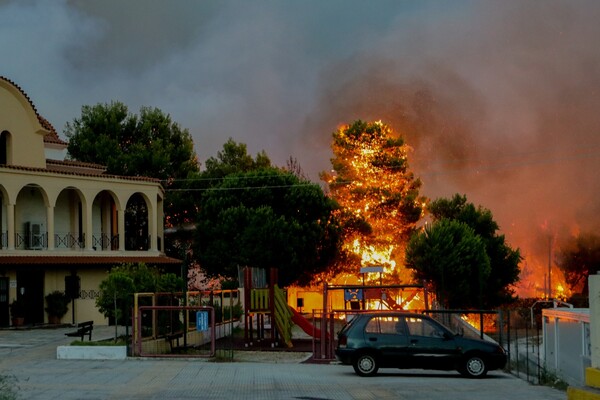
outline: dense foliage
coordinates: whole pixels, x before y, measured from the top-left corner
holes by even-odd
[[[81,116],[66,124],[65,133],[68,139],[68,155],[74,160],[105,165],[109,174],[132,176],[145,176],[161,180],[165,189],[176,189],[181,187],[183,182],[199,170],[199,165],[194,151],[192,138],[187,129],[183,129],[176,123],[172,121],[169,115],[156,108],[142,107],[138,115],[129,113],[127,106],[120,102],[82,107]],[[175,225],[183,222],[191,215],[195,215],[189,202],[185,200],[186,193],[172,190],[167,192],[165,202],[165,211],[169,225]]]
[[[466,197],[457,194],[451,199],[439,199],[431,203],[428,208],[433,220],[432,226],[416,234],[412,238],[407,251],[407,266],[415,270],[416,277],[430,281],[434,286],[436,291],[450,289],[446,282],[441,280],[445,275],[429,273],[432,268],[437,269],[442,268],[428,265],[433,259],[421,256],[428,251],[435,250],[435,254],[442,258],[461,257],[451,262],[444,260],[437,260],[446,269],[443,274],[455,274],[457,279],[453,292],[463,291],[465,286],[470,285],[474,286],[477,293],[483,293],[470,299],[449,302],[448,294],[444,295],[447,307],[492,308],[511,302],[515,299],[512,285],[518,281],[519,265],[522,258],[518,249],[513,249],[506,243],[504,235],[497,234],[499,228],[490,211],[467,202]],[[483,246],[485,258],[474,253],[450,251],[449,244],[456,243],[456,235],[461,229],[466,241],[477,239]],[[464,225],[463,228],[450,228],[451,221]],[[433,237],[427,237],[433,230],[441,232]]]
[[[596,274],[600,269],[600,237],[592,233],[582,233],[569,239],[557,254],[557,262],[559,267],[564,273],[566,282],[570,289],[586,296],[588,295],[588,279],[591,274]]]
[[[236,279],[238,275],[238,267],[279,268],[279,284],[284,286],[294,282],[305,283],[311,280],[313,275],[326,269],[336,257],[339,244],[339,229],[332,215],[337,203],[326,197],[319,186],[303,180],[293,174],[274,167],[267,167],[248,172],[227,175],[219,184],[203,192],[193,253],[203,269],[212,274]]]
[[[486,253],[484,244],[471,228],[464,223],[453,220],[441,220],[425,228],[424,232],[414,235],[408,245],[406,255],[406,262],[408,267],[414,269],[415,280],[433,282],[437,301],[446,308],[481,308],[483,301],[484,282],[490,277],[490,261]]]
[[[154,267],[150,267],[143,263],[131,263],[114,267],[110,272],[107,278],[101,282],[99,287],[100,291],[99,297],[96,300],[96,304],[100,311],[105,317],[112,318],[123,323],[127,320],[130,311],[133,306],[133,293],[176,292],[181,290],[184,284],[181,278],[171,273],[163,273]]]

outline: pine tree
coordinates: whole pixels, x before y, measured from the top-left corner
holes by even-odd
[[[332,161],[333,172],[321,174],[321,179],[328,183],[330,194],[341,206],[340,217],[344,222],[345,232],[344,249],[349,256],[343,260],[347,272],[358,272],[360,266],[379,265],[383,266],[387,277],[397,281],[407,281],[410,275],[396,266],[403,265],[403,256],[405,247],[423,213],[426,199],[418,194],[421,183],[409,169],[407,154],[409,150],[402,137],[380,121],[370,123],[358,120],[350,125],[342,127],[333,133],[332,149],[334,154]]]

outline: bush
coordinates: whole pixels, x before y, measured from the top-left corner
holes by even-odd
[[[17,384],[17,379],[13,376],[0,375],[0,400],[14,400],[18,399],[17,392],[18,387]]]
[[[215,307],[215,319],[216,323],[233,320],[238,320],[243,313],[242,307],[240,303],[233,305],[233,316],[232,313],[232,307],[228,306],[224,306],[223,308]]]
[[[67,313],[68,309],[69,299],[66,294],[60,291],[56,290],[46,295],[45,298],[47,306],[45,309],[49,316],[54,316],[60,319]]]

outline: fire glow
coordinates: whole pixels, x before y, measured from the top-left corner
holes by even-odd
[[[409,170],[406,163],[409,147],[387,126],[379,120],[360,133],[352,126],[342,126],[334,135],[333,151],[336,157],[333,161],[337,169],[321,177],[328,183],[332,195],[347,212],[369,223],[372,231],[368,234],[354,232],[348,235],[343,247],[346,252],[355,255],[361,267],[382,266],[384,272],[359,274],[356,265],[330,280],[331,284],[362,284],[367,285],[392,284],[403,285],[413,283],[411,273],[404,265],[404,250],[410,234],[416,227],[416,221],[407,222],[396,200],[418,192],[420,183]],[[531,235],[526,238],[524,233],[514,240],[508,245],[520,247],[522,256],[520,280],[512,287],[519,298],[555,298],[564,300],[569,294],[563,274],[552,262],[552,256],[548,255],[544,263],[544,253],[552,252],[554,237],[550,241],[550,251],[539,244],[531,246],[533,240]],[[427,200],[416,195],[413,204],[421,210],[420,219],[424,216]],[[548,237],[548,223],[540,227],[540,237]],[[371,299],[372,307],[383,307],[385,302],[375,302]],[[415,305],[408,302],[399,301],[406,309]],[[341,171],[339,177],[335,171]]]

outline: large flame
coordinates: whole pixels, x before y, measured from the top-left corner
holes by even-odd
[[[515,286],[516,294],[521,298],[538,298],[566,300],[572,294],[567,284],[563,273],[556,263],[555,254],[559,246],[559,241],[557,232],[551,228],[551,224],[546,220],[539,225],[537,231],[532,235],[530,230],[523,230],[528,232],[526,237],[518,232],[509,232],[515,242],[519,244],[523,258],[519,282]],[[575,236],[579,231],[578,226],[574,225],[567,230]]]
[[[347,237],[343,247],[348,253],[355,255],[360,262],[360,267],[383,266],[383,273],[366,273],[361,275],[358,270],[349,271],[333,278],[329,283],[336,284],[408,284],[412,283],[411,274],[404,266],[404,253],[408,234],[415,226],[414,221],[404,224],[399,208],[382,208],[395,195],[406,196],[410,190],[418,191],[419,184],[407,169],[398,170],[387,165],[381,166],[388,157],[404,162],[410,149],[406,144],[394,147],[388,144],[397,137],[389,127],[378,121],[369,125],[369,129],[359,135],[348,126],[341,126],[334,135],[334,149],[336,170],[321,177],[329,184],[332,195],[344,209],[357,217],[366,219],[372,228],[372,235],[351,234]],[[540,227],[540,238],[524,237],[524,232],[514,241],[520,249],[522,257],[520,281],[513,287],[518,297],[551,298],[564,299],[570,295],[563,274],[552,260],[551,251],[557,239],[551,235],[550,224],[545,221]],[[415,196],[415,203],[421,210],[425,210],[425,199]],[[543,242],[550,235],[549,245],[532,242]],[[376,307],[381,307],[380,303],[372,303]],[[409,308],[410,302],[403,305]]]

